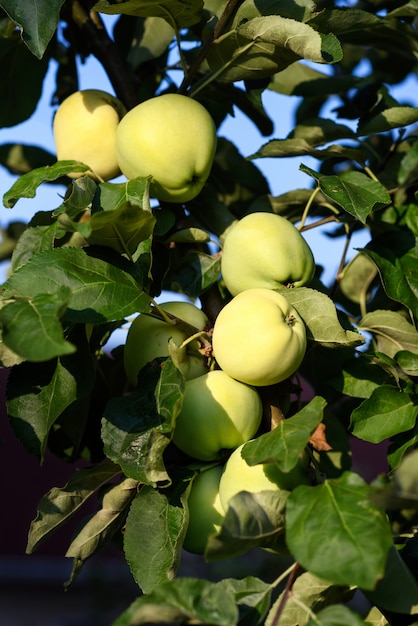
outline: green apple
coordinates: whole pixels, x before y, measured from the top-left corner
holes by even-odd
[[[187,96],[169,93],[149,99],[136,106],[126,114],[117,129],[116,140],[117,158],[122,172],[128,179],[151,176],[150,193],[160,200],[177,203],[187,202],[198,195],[209,176],[216,149],[216,127],[208,111],[197,101]]]
[[[304,357],[307,345],[305,325],[298,313],[290,304],[284,295],[269,289],[255,288],[241,292],[222,308],[215,321],[212,338],[213,354],[220,368],[232,377],[249,385],[264,386],[275,384],[291,376],[299,367]]]
[[[242,450],[244,444],[234,450],[226,462],[219,483],[219,495],[221,506],[225,512],[232,497],[242,491],[246,491],[252,493],[256,493],[266,490],[285,490],[290,491],[301,484],[309,484],[309,479],[307,471],[307,457],[301,456],[298,460],[297,464],[287,473],[283,472],[276,463],[269,463],[253,465],[250,466],[242,456]]]
[[[315,262],[311,249],[297,228],[289,221],[283,217],[272,213],[262,212],[256,212],[247,215],[232,225],[225,235],[221,260],[221,270],[223,279],[227,288],[233,296],[245,290],[256,287],[275,289],[282,286],[293,286],[298,287],[308,284],[313,277],[315,269]]]
[[[158,357],[167,357],[169,353],[169,341],[172,340],[179,348],[189,336],[185,330],[167,322],[145,314],[139,314],[131,323],[124,348],[124,366],[128,379],[132,385],[136,386],[138,373],[147,363]],[[180,361],[176,363],[186,379],[200,376],[208,371],[207,360],[199,351],[199,342],[195,339],[188,343],[178,354]],[[209,324],[208,319],[203,311],[190,302],[174,301],[161,304],[160,308],[182,320],[199,331],[205,329]]]
[[[120,120],[126,112],[124,105],[117,98],[106,92],[94,89],[86,89],[72,94],[64,100],[58,109],[54,117],[53,130],[58,160],[78,160],[89,166],[92,171],[87,173],[98,181],[111,179],[119,175],[120,171],[116,156],[116,131]],[[68,175],[74,178],[82,176],[84,172],[73,172]]]
[[[193,458],[204,461],[213,461],[223,458],[225,451],[234,449],[254,436],[260,426],[262,414],[262,403],[257,390],[234,379],[221,370],[214,370],[186,382],[182,408],[177,418],[173,435],[173,441],[178,448]]]
[[[194,478],[187,502],[189,517],[188,526],[183,545],[184,549],[192,553],[199,554],[203,554],[207,543],[208,537],[218,531],[222,522],[224,516],[219,496],[219,482],[224,467],[219,465],[204,470]]]

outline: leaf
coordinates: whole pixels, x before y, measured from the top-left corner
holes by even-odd
[[[218,280],[220,273],[220,265],[221,261],[219,256],[214,256],[204,253],[195,251],[191,251],[183,256],[179,264],[175,267],[170,275],[170,279],[171,283],[169,288],[173,290],[182,292],[192,298],[199,297],[203,293]]]
[[[37,189],[41,183],[53,181],[67,174],[72,171],[77,172],[85,172],[89,170],[89,167],[77,161],[59,161],[53,165],[41,167],[33,170],[19,177],[8,191],[3,196],[3,205],[7,208],[12,208],[20,198],[35,198]]]
[[[244,0],[238,7],[233,17],[231,26],[235,27],[240,24],[256,17],[278,15],[285,17],[294,19],[300,22],[308,21],[315,11],[315,4],[310,0]]]
[[[240,626],[256,626],[262,622],[269,608],[272,591],[271,585],[253,576],[248,576],[242,579],[224,578],[217,583],[217,586],[224,589],[226,594],[233,593],[239,610],[239,622]]]
[[[317,396],[297,413],[291,417],[280,421],[275,429],[258,437],[254,440],[245,444],[242,450],[242,456],[250,466],[254,464],[275,462],[281,471],[288,472],[296,466],[300,456],[322,419],[326,403],[323,397]]]
[[[367,254],[375,263],[378,268],[384,289],[389,298],[401,303],[410,308],[416,318],[418,314],[418,251],[417,238],[409,231],[391,227],[390,231],[375,238],[361,251]]]
[[[77,352],[43,363],[35,363],[25,362],[13,368],[8,379],[7,392],[7,410],[14,433],[30,453],[35,454],[42,463],[50,431],[56,421],[65,409],[78,400],[87,396],[93,388],[95,376],[95,363],[89,351],[84,331],[84,342],[78,341]]]
[[[408,126],[417,122],[418,120],[418,108],[407,106],[396,106],[378,112],[377,114],[373,115],[373,111],[365,120],[359,120],[357,130],[357,134],[360,136],[369,135],[386,132],[398,128]]]
[[[80,571],[85,561],[94,554],[114,536],[121,528],[125,521],[126,513],[131,502],[137,491],[137,481],[126,478],[117,484],[112,486],[108,485],[101,501],[99,510],[88,518],[78,531],[67,550],[65,556],[74,559],[73,570],[66,587],[73,581]]]
[[[272,140],[263,146],[255,153],[250,156],[249,159],[264,158],[284,158],[298,156],[310,156],[316,159],[323,160],[331,158],[338,158],[355,161],[362,164],[366,161],[366,153],[359,149],[334,144],[322,149],[318,149],[314,147],[307,141],[303,138],[290,138],[282,140]]]
[[[0,162],[11,174],[20,176],[36,168],[48,165],[53,165],[56,161],[56,157],[41,147],[19,143],[5,143],[0,146]],[[7,126],[3,122],[2,126]],[[62,180],[58,182],[62,185]],[[1,112],[0,119],[1,121]]]
[[[336,347],[361,345],[365,340],[362,335],[353,331],[344,329],[341,325],[338,318],[335,306],[332,300],[325,294],[310,288],[304,287],[297,287],[299,288],[287,289],[281,291],[286,298],[295,308],[303,319],[307,329],[307,337],[325,347]]]
[[[171,360],[167,359],[161,366],[151,366],[147,369],[148,375],[141,378],[142,383],[139,389],[126,396],[110,400],[105,409],[102,424],[102,437],[106,455],[121,466],[127,476],[144,483],[153,485],[170,483],[163,459],[163,453],[170,441],[170,435],[174,426],[174,421],[180,411],[184,387],[184,379]]]
[[[0,319],[2,340],[7,347],[22,358],[31,361],[46,361],[52,358],[75,352],[76,347],[64,338],[63,329],[59,320],[66,308],[70,292],[63,286],[56,294],[40,294],[29,300],[15,300],[0,309]]]
[[[46,49],[49,42],[56,31],[60,17],[60,11],[65,0],[35,0],[29,4],[24,0],[1,0],[0,6],[4,9],[11,19],[16,22],[22,31],[22,36],[23,40],[31,52],[39,59],[41,59]]]
[[[167,242],[186,243],[205,243],[210,241],[210,235],[208,232],[201,229],[192,227],[190,228],[179,230],[168,237]]]
[[[124,537],[124,552],[133,576],[142,591],[147,594],[159,588],[168,580],[173,579],[179,563],[182,543],[179,539],[185,530],[185,510],[180,504],[177,498],[169,499],[170,492],[167,488],[163,493],[145,484],[137,494],[131,505],[126,522]]]
[[[11,127],[27,120],[35,111],[42,92],[43,82],[48,69],[48,60],[39,60],[34,57],[23,42],[19,34],[15,32],[9,39],[2,36],[0,40],[0,57],[2,68],[0,76],[0,91],[2,95],[0,102],[0,127]],[[9,4],[14,4],[13,0],[9,0]]]
[[[341,393],[350,396],[357,398],[369,398],[374,391],[387,381],[388,375],[382,369],[378,368],[373,364],[362,358],[361,353],[359,355],[344,362],[336,376],[330,380],[331,385]]]
[[[399,433],[407,431],[413,428],[417,415],[416,403],[409,394],[403,393],[396,388],[388,385],[383,385],[378,387],[372,392],[371,396],[362,402],[351,414],[351,420],[352,434],[359,438],[372,443],[378,443]]]
[[[347,586],[337,586],[326,580],[318,577],[309,572],[303,572],[296,580],[292,588],[292,592],[288,597],[280,618],[280,626],[305,626],[309,621],[309,615],[307,608],[316,613],[323,610],[330,605],[334,605],[338,602],[345,602],[349,601],[352,594]],[[266,621],[266,626],[273,626],[278,607],[283,599],[283,591],[272,607]]]
[[[319,187],[324,195],[337,204],[364,224],[371,211],[376,208],[381,208],[391,202],[391,198],[384,186],[361,172],[353,171],[347,171],[339,176],[333,175],[322,175],[301,164],[300,169],[317,180]]]
[[[322,484],[314,487],[300,486],[290,493],[286,507],[286,542],[294,558],[307,570],[338,585],[356,585],[366,590],[373,589],[378,580],[383,576],[388,553],[392,543],[392,533],[385,512],[372,505],[370,501],[370,488],[357,474],[346,472],[338,479],[327,480]]]
[[[17,297],[30,299],[43,294],[56,294],[64,284],[71,292],[67,309],[64,316],[66,320],[88,323],[101,323],[121,319],[138,311],[147,311],[149,307],[149,296],[141,290],[139,284],[126,269],[131,266],[118,257],[109,257],[120,265],[120,268],[103,260],[89,255],[89,250],[62,247],[37,254],[13,273],[4,285],[3,298]]]
[[[32,553],[56,530],[71,518],[98,489],[120,473],[120,468],[108,460],[104,461],[90,468],[76,470],[63,488],[53,487],[43,496],[38,505],[36,518],[32,521],[29,532],[26,553]]]
[[[209,561],[233,557],[242,554],[255,547],[266,547],[274,550],[287,552],[284,541],[285,515],[286,500],[290,492],[283,490],[276,491],[262,491],[258,493],[253,493],[242,491],[231,498],[219,533],[209,537],[205,552],[205,558]]]
[[[226,589],[224,583],[217,583],[195,578],[181,577],[174,580],[163,583],[145,596],[137,598],[125,612],[114,622],[111,626],[134,626],[154,623],[158,624],[193,623],[210,624],[214,626],[235,626],[238,622],[238,608],[236,604],[235,595],[231,589]]]
[[[376,346],[376,350],[393,358],[399,351],[406,350],[418,355],[418,333],[414,326],[400,313],[388,310],[377,310],[367,314],[360,320],[358,328],[365,331],[373,334]]]
[[[347,264],[343,270],[339,286],[344,296],[353,302],[359,304],[367,301],[370,296],[371,288],[372,284],[378,273],[376,265],[373,262],[366,254],[359,253]]]
[[[358,613],[343,605],[336,605],[332,606],[329,606],[317,613],[314,619],[309,620],[306,626],[364,626],[365,623]]]
[[[92,8],[92,10],[112,15],[115,14],[123,14],[136,16],[153,17],[162,17],[176,30],[195,24],[200,20],[203,9],[203,0],[161,0],[157,2],[154,0],[120,0],[116,2],[109,0],[99,0]]]

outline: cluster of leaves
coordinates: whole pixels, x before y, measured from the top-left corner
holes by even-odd
[[[62,204],[47,211],[34,211],[30,223],[7,228],[2,242],[2,258],[11,258],[10,275],[1,289],[1,365],[10,369],[6,404],[12,428],[27,450],[42,461],[47,449],[70,462],[85,461],[64,487],[52,487],[41,501],[29,533],[28,552],[32,552],[97,494],[98,511],[86,519],[66,552],[74,560],[73,579],[85,561],[109,541],[123,542],[124,555],[143,595],[116,621],[115,626],[151,623],[338,625],[411,623],[418,612],[417,549],[414,535],[418,508],[417,404],[418,348],[417,320],[418,144],[411,125],[418,121],[418,108],[394,100],[389,90],[414,72],[418,47],[415,23],[418,11],[414,2],[376,2],[340,9],[330,1],[284,0],[100,0],[94,4],[78,0],[1,0],[2,95],[0,121],[4,128],[28,119],[35,110],[50,61],[57,64],[55,104],[77,88],[76,58],[94,54],[103,64],[118,96],[129,108],[154,94],[177,89],[172,76],[180,77],[178,90],[202,101],[219,126],[235,106],[244,112],[265,138],[273,134],[273,123],[262,106],[263,90],[302,97],[292,132],[285,138],[271,139],[246,159],[228,139],[220,138],[211,175],[200,196],[185,206],[163,203],[150,207],[147,179],[98,184],[85,175],[71,183],[68,172],[89,170],[87,165],[71,161],[59,162],[39,146],[0,145],[0,163],[20,177],[3,196],[4,207],[11,208],[22,198],[35,198],[39,184],[67,184]],[[320,266],[312,285],[285,292],[306,323],[309,347],[297,378],[267,390],[264,401],[283,417],[243,450],[249,463],[276,461],[283,471],[290,471],[303,450],[310,450],[312,485],[300,485],[291,492],[239,494],[233,499],[219,533],[209,540],[205,556],[208,561],[238,557],[253,548],[268,548],[292,563],[269,583],[256,576],[210,581],[177,576],[188,515],[187,498],[193,478],[202,467],[176,452],[170,439],[183,396],[184,380],[170,357],[145,368],[137,389],[128,388],[122,365],[123,346],[106,350],[111,335],[138,312],[149,312],[154,299],[167,289],[200,301],[211,322],[229,297],[221,281],[219,253],[226,228],[251,211],[272,211],[305,227],[336,225],[333,236],[341,238],[341,263],[333,285],[322,284]],[[273,197],[255,159],[312,156],[319,162],[317,171],[300,164],[312,186]],[[388,442],[388,473],[368,485],[351,465],[350,437],[374,444]],[[368,231],[369,243],[347,264],[344,254],[354,230]],[[360,593],[369,600],[370,614],[360,616],[349,602]],[[119,15],[111,39],[104,27],[100,14]],[[332,98],[340,103],[334,121],[320,115]],[[299,379],[313,391],[307,401],[296,383]],[[367,73],[360,78],[355,69],[367,61]]]

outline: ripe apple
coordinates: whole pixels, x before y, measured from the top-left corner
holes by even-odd
[[[173,437],[173,441],[178,448],[193,458],[204,461],[213,461],[223,458],[226,450],[234,449],[255,435],[261,423],[262,407],[260,396],[255,389],[232,378],[220,370],[214,370],[186,382],[182,409],[177,417]]]
[[[216,127],[208,111],[198,102],[187,96],[169,93],[149,99],[135,107],[125,115],[118,127],[116,137],[116,151],[120,169],[128,179],[151,176],[150,193],[160,200],[177,203],[187,202],[197,196],[209,176],[216,149]]]
[[[222,308],[215,321],[212,340],[213,354],[220,368],[232,377],[249,385],[264,386],[275,384],[286,379],[296,371],[302,362],[307,346],[305,325],[300,316],[283,295],[270,289],[254,288],[242,292],[236,296]]]
[[[93,89],[86,89],[72,94],[63,101],[55,115],[53,125],[53,130],[58,160],[77,160],[83,162],[91,168],[91,172],[87,172],[96,180],[109,180],[119,175],[120,171],[116,156],[116,130],[120,120],[127,111],[119,99],[104,91]],[[68,175],[74,178],[82,176],[84,172],[73,172]]]
[[[124,365],[127,376],[132,385],[136,386],[138,373],[147,363],[158,357],[165,357],[169,355],[169,344],[170,338],[177,346],[181,346],[188,337],[188,333],[175,325],[145,314],[139,314],[133,321],[129,329],[124,349]],[[199,330],[203,330],[209,323],[205,313],[200,309],[190,302],[175,301],[161,304],[160,308],[184,321]],[[199,346],[197,340],[193,340],[177,354],[182,358],[178,364],[180,370],[187,379],[202,375],[208,370],[205,358],[198,350]]]
[[[194,478],[188,500],[189,521],[183,545],[184,549],[192,553],[203,555],[209,535],[218,531],[224,516],[219,496],[219,483],[223,468],[223,466],[217,466],[206,469]]]
[[[297,228],[289,221],[283,217],[272,213],[262,212],[256,212],[247,215],[232,225],[225,235],[221,260],[221,270],[223,279],[227,288],[233,296],[245,290],[257,287],[275,289],[282,286],[293,286],[298,287],[308,284],[313,277],[315,269],[315,262],[311,249]]]
[[[226,512],[231,498],[243,490],[252,493],[256,493],[265,490],[285,490],[290,491],[301,484],[309,484],[309,479],[307,471],[307,457],[303,456],[300,457],[297,464],[287,473],[281,471],[276,463],[269,463],[253,465],[249,466],[241,454],[244,443],[234,451],[226,462],[219,483],[219,494],[220,502],[224,511]]]

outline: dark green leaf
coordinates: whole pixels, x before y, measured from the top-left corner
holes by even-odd
[[[413,428],[417,415],[417,407],[412,397],[396,388],[388,385],[383,385],[376,388],[368,399],[364,400],[359,407],[352,412],[351,417],[352,432],[354,436],[372,443],[378,443],[399,433],[407,431]]]
[[[286,507],[286,542],[295,559],[306,569],[319,576],[340,585],[356,585],[366,589],[373,589],[378,580],[383,576],[388,552],[392,544],[392,533],[385,512],[372,505],[370,501],[371,489],[357,474],[346,472],[339,479],[327,480],[323,484],[313,487],[300,486],[290,493]]]
[[[203,8],[203,0],[163,0],[156,2],[153,0],[122,0],[115,3],[111,0],[100,0],[93,6],[93,10],[102,12],[108,14],[123,14],[137,16],[162,17],[173,27],[177,30],[184,27],[192,25],[199,21]]]
[[[87,323],[101,323],[121,319],[138,311],[146,311],[149,307],[149,296],[142,291],[136,281],[128,271],[98,258],[92,257],[84,249],[63,247],[40,253],[31,258],[29,262],[22,266],[9,278],[4,287],[3,297],[33,298],[41,294],[56,294],[63,284],[71,290],[65,319]]]
[[[91,468],[76,470],[63,488],[54,487],[45,494],[38,504],[37,514],[30,527],[26,552],[30,553],[36,550],[38,546],[77,512],[83,504],[105,484],[120,473],[120,468],[107,459]]]
[[[56,161],[56,157],[41,147],[19,143],[5,143],[0,146],[0,162],[12,175],[22,175],[32,170],[40,167],[53,165]],[[62,180],[58,181],[51,181],[62,184]]]
[[[302,409],[292,417],[280,421],[275,429],[260,436],[255,440],[244,445],[242,455],[249,465],[254,465],[258,463],[265,463],[276,462],[282,472],[288,472],[296,466],[300,455],[308,443],[311,436],[323,418],[323,413],[327,403],[321,396],[317,396]]]
[[[332,175],[322,175],[303,165],[302,164],[300,169],[316,179],[323,194],[361,222],[365,224],[368,216],[373,209],[377,208],[381,208],[391,202],[390,196],[384,187],[378,182],[371,179],[365,174],[355,171],[349,171],[338,176]]]
[[[270,585],[259,579],[248,575],[246,578],[240,579],[225,578],[217,583],[218,587],[223,588],[227,594],[234,593],[239,612],[239,626],[256,626],[262,622],[267,612],[270,605],[272,590]]]
[[[219,279],[220,271],[220,257],[213,256],[201,252],[193,251],[184,255],[180,263],[174,269],[170,276],[170,288],[175,291],[180,291],[193,298],[198,297]]]
[[[40,59],[44,54],[48,44],[55,32],[60,18],[60,10],[65,0],[35,0],[29,3],[24,0],[1,0],[1,6],[7,12],[11,19],[17,23],[22,29],[22,36],[23,40],[33,54]]]
[[[369,135],[386,132],[398,128],[408,126],[417,122],[418,120],[418,108],[406,106],[399,106],[397,107],[387,108],[375,115],[371,114],[365,121],[360,120],[358,125],[357,132],[359,136]]]
[[[15,300],[0,309],[0,319],[2,339],[5,345],[19,356],[30,361],[46,361],[55,357],[73,353],[77,348],[65,340],[60,319],[66,308],[71,293],[63,286],[56,294],[40,294],[29,300]]]
[[[342,605],[336,605],[332,606],[329,606],[317,613],[314,619],[309,620],[306,626],[365,626],[365,623],[358,613],[355,612],[346,606]]]
[[[377,351],[381,352],[393,358],[399,351],[406,350],[418,355],[418,333],[415,327],[400,313],[388,310],[377,310],[366,314],[360,321],[358,326],[359,330],[367,331],[373,334]]]
[[[127,610],[114,622],[111,626],[138,626],[142,624],[181,624],[194,623],[209,624],[215,626],[236,626],[238,622],[238,609],[233,591],[225,588],[223,584],[219,584],[195,578],[182,577],[168,582],[163,583],[145,596],[137,598]]]

